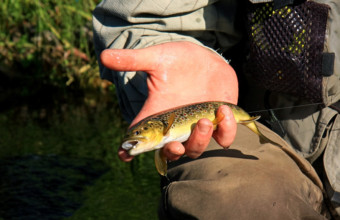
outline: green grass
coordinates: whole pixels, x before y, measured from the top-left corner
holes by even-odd
[[[101,83],[98,77],[98,67],[96,61],[92,40],[92,11],[98,1],[92,0],[66,1],[68,0],[4,0],[0,7],[0,70],[4,73],[10,76],[33,77],[37,80],[41,80],[46,84],[62,87],[68,86],[78,80],[83,87],[90,87],[97,86]]]

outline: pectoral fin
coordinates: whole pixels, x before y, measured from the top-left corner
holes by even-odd
[[[163,134],[165,136],[167,135],[174,122],[175,118],[175,113],[171,113],[168,120],[167,127],[164,129]]]
[[[163,154],[161,150],[162,149],[157,149],[155,152],[155,165],[157,170],[160,175],[165,176],[166,176],[167,172],[167,163],[166,158]]]

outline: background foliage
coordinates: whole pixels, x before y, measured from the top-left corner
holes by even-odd
[[[111,83],[101,80],[92,42],[92,12],[99,0],[4,0],[0,6],[0,169],[2,176],[0,183],[0,219],[58,219],[62,218],[81,219],[155,219],[159,194],[159,180],[153,164],[152,153],[137,156],[132,163],[123,163],[116,157],[117,149],[127,125],[122,119],[115,96],[115,87]]]
[[[93,50],[92,39],[91,12],[94,8],[97,2],[93,0],[69,1],[45,0],[4,0],[4,4],[1,4],[0,49],[1,71],[9,76],[16,77],[22,76],[27,78],[32,77],[38,82],[44,84],[50,84],[60,87],[71,85],[74,81],[78,81],[82,87],[97,86],[101,83],[98,77],[98,70]],[[22,72],[23,68],[27,71]]]

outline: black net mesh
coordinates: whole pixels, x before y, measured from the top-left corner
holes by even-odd
[[[302,4],[291,6],[286,6],[280,9],[273,10],[273,3],[257,4],[251,5],[248,15],[250,44],[250,55],[247,67],[247,72],[251,74],[257,83],[272,91],[288,93],[294,95],[307,99],[312,102],[322,102],[322,77],[321,73],[322,67],[322,57],[324,46],[325,35],[329,6],[308,1]]]

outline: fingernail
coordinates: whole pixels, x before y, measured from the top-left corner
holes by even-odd
[[[208,134],[211,128],[211,127],[205,124],[198,124],[198,131],[202,134]]]

